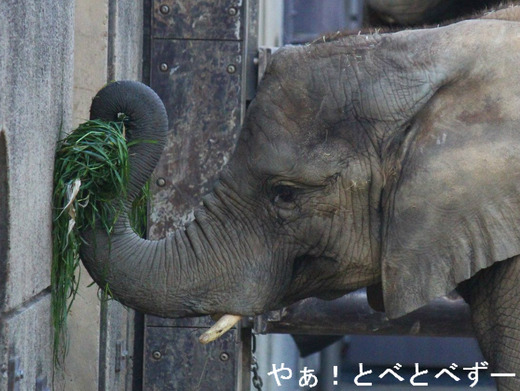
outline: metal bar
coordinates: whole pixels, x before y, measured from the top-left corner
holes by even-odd
[[[236,391],[249,391],[251,384],[252,343],[252,328],[239,328],[240,336],[239,347],[237,347],[238,354],[236,368]]]
[[[242,75],[243,84],[242,88],[243,92],[242,111],[242,118],[245,118],[245,110],[247,106],[247,103],[253,99],[256,93],[257,79],[257,69],[255,61],[258,51],[259,9],[259,0],[249,0],[245,3],[244,10],[244,19],[245,24],[244,29],[244,60]]]
[[[366,291],[362,289],[332,301],[321,300],[313,298],[303,300],[291,306],[255,318],[255,331],[262,334],[275,333],[330,335],[362,334],[369,335],[404,335],[427,336],[474,336],[470,321],[469,308],[460,296],[446,297],[434,300],[431,304],[400,318],[391,320],[386,317],[385,313],[374,311],[367,302]]]

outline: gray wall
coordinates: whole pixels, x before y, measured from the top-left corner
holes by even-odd
[[[51,228],[52,224],[51,196],[55,146],[61,130],[68,132],[87,118],[91,97],[108,81],[116,79],[141,79],[143,1],[105,0],[30,0],[26,1],[2,0],[0,6],[0,390],[7,390],[15,384],[21,390],[35,390],[37,378],[50,386],[53,377],[52,356],[52,331],[50,315],[50,269],[52,250]],[[63,371],[57,372],[54,390],[124,390],[131,381],[133,325],[133,312],[114,302],[99,304],[96,287],[87,288],[90,279],[84,270],[80,275],[83,282],[78,301],[73,306],[70,321],[70,352]],[[9,362],[16,358],[25,375],[14,383],[9,374]],[[119,357],[121,366],[115,367]]]
[[[0,305],[0,390],[8,390],[8,360],[17,357],[25,375],[18,383],[21,389],[35,389],[37,377],[52,379],[51,335],[50,318],[50,264],[52,248],[51,237],[51,212],[52,179],[55,145],[60,129],[68,129],[71,124],[72,69],[73,49],[73,2],[66,0],[30,0],[26,1],[4,0],[0,4],[0,120],[0,159],[0,170],[0,201]]]

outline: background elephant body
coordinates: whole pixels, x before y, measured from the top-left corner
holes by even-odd
[[[472,312],[472,323],[483,354],[489,362],[493,364],[493,370],[499,373],[516,373],[516,378],[501,378],[498,382],[500,390],[517,390],[520,386],[518,379],[520,363],[520,320],[518,316],[520,309],[519,299],[520,295],[520,257],[517,256],[509,260],[495,264],[491,267],[480,272],[474,277],[459,286],[458,291],[470,305]]]
[[[444,23],[448,20],[455,20],[462,17],[471,17],[478,11],[485,9],[491,9],[502,2],[499,0],[367,0],[366,4],[368,11],[368,20],[371,25],[386,25],[393,26],[397,25],[404,26],[416,26],[431,25],[440,23]]]
[[[382,282],[385,308],[389,317],[402,316],[459,287],[471,305],[483,349],[494,369],[520,374],[520,350],[512,340],[519,340],[517,279],[506,278],[517,275],[520,246],[520,83],[520,23],[502,20],[520,20],[519,8],[509,8],[484,20],[474,20],[434,29],[407,31],[384,35],[354,36],[304,46],[283,48],[275,54],[249,110],[234,155],[222,173],[214,192],[207,196],[190,224],[161,241],[140,240],[121,219],[109,241],[104,232],[85,232],[85,240],[98,246],[84,245],[81,252],[86,267],[100,286],[108,284],[113,295],[128,306],[156,315],[172,317],[203,314],[252,315],[275,309],[306,297],[333,298],[364,286]],[[146,98],[140,87],[128,82],[108,85],[93,102],[92,116],[109,119],[121,112],[127,113],[129,137],[165,138],[164,112],[157,98]],[[151,168],[147,143],[134,157],[147,167],[135,166],[134,184],[137,188]],[[140,95],[129,104],[127,96]]]

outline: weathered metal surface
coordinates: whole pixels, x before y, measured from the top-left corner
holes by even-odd
[[[152,25],[154,37],[173,39],[177,38],[188,39],[213,40],[242,40],[244,24],[243,11],[243,0],[200,0],[196,1],[190,0],[158,0],[153,2],[153,20]]]
[[[151,68],[151,86],[159,95],[167,108],[171,133],[155,174],[157,180],[152,182],[152,207],[150,215],[150,237],[161,237],[182,225],[189,217],[183,216],[187,211],[199,204],[203,194],[207,193],[212,187],[217,175],[228,160],[235,145],[241,124],[242,80],[242,46],[240,42],[224,41],[157,40],[153,43],[152,52],[155,66]],[[228,73],[228,65],[234,65],[235,73]],[[159,64],[167,64],[167,71],[162,71]]]
[[[147,327],[146,332],[144,380],[143,385],[143,390],[200,390],[229,391],[235,389],[237,358],[237,352],[238,334],[236,330],[232,330],[223,336],[218,343],[213,343],[206,345],[194,344],[198,336],[198,330],[190,328],[177,328],[174,334],[162,327]]]
[[[236,350],[238,354],[237,360],[236,381],[236,391],[250,391],[251,387],[252,349],[252,330],[250,327],[246,328],[239,328],[240,334],[240,340]]]
[[[200,203],[203,195],[211,190],[219,172],[229,159],[234,149],[245,111],[246,100],[253,97],[256,84],[253,60],[256,51],[257,23],[257,0],[223,0],[211,1],[189,0],[151,0],[144,16],[150,15],[150,40],[145,39],[145,51],[150,53],[150,63],[144,65],[145,72],[149,70],[149,83],[165,103],[169,119],[170,133],[166,147],[151,184],[152,201],[149,216],[149,237],[153,239],[163,237],[192,218],[190,211]],[[143,350],[143,375],[142,388],[148,390],[249,390],[250,350],[251,329],[234,328],[222,338],[206,346],[199,344],[198,337],[214,322],[208,317],[177,319],[166,319],[145,315],[145,336]]]
[[[389,320],[384,313],[374,311],[367,302],[365,290],[360,290],[331,301],[320,300],[312,298],[303,300],[280,311],[275,311],[255,318],[255,330],[260,333],[279,333],[302,334],[331,335],[361,334],[370,335],[410,335],[433,336],[474,336],[470,321],[470,314],[468,305],[458,296],[446,297],[435,300],[429,305],[398,319]]]
[[[245,22],[244,51],[243,72],[242,76],[244,81],[243,85],[245,90],[245,98],[246,104],[242,104],[243,114],[244,117],[247,102],[251,101],[254,97],[256,93],[257,81],[257,59],[255,60],[258,50],[259,11],[259,0],[249,0],[245,2],[244,10],[245,14]]]
[[[156,180],[151,183],[152,202],[149,217],[149,237],[154,238],[162,237],[183,225],[191,216],[188,212],[200,203],[203,195],[210,191],[220,171],[232,154],[240,128],[242,96],[242,42],[225,41],[161,40],[155,40],[152,45],[153,63],[157,65],[151,67],[151,86],[159,94],[167,109],[171,133],[164,153],[155,173]],[[176,345],[189,343],[182,338],[190,338],[191,348],[185,353],[194,362],[205,362],[207,352],[199,348],[198,337],[205,329],[214,323],[209,317],[178,319],[168,319],[146,316],[147,330],[160,325],[163,335]],[[179,369],[172,381],[189,380],[188,374]],[[145,347],[145,369],[148,364],[148,342],[154,335],[147,333]],[[219,341],[213,344],[213,350],[224,342]],[[144,383],[151,378],[145,374]],[[230,65],[234,66],[234,72],[230,73]],[[153,378],[161,377],[154,373]]]

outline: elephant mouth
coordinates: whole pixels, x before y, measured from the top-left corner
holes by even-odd
[[[308,255],[296,257],[293,263],[292,280],[293,284],[303,279],[307,280],[306,276],[309,268],[316,267],[323,268],[323,264],[329,265],[328,268],[337,263],[334,259],[327,257],[320,257],[318,258]],[[216,323],[199,337],[199,342],[203,344],[207,344],[214,341],[219,338],[239,322],[243,317],[239,315],[226,314],[222,315],[216,315],[212,316],[217,319]]]

